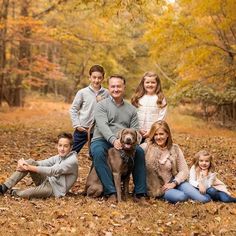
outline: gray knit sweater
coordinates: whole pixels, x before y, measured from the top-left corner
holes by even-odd
[[[133,128],[137,131],[139,129],[137,112],[135,107],[130,104],[126,101],[124,101],[122,105],[117,106],[117,105],[113,100],[111,96],[109,96],[109,97],[105,99],[98,103],[95,109],[95,119],[96,125],[93,137],[92,142],[98,139],[102,139],[103,138],[105,139],[112,144],[117,139],[116,134],[121,130],[124,128]]]
[[[93,123],[94,119],[94,112],[97,101],[98,100],[100,100],[109,96],[109,94],[108,90],[102,87],[98,92],[95,92],[91,86],[88,86],[78,91],[74,99],[70,109],[70,115],[72,123],[73,128],[82,127],[87,128]]]
[[[37,161],[37,172],[42,175],[48,176],[49,181],[52,187],[54,195],[57,197],[65,196],[66,194],[75,182],[77,180],[78,174],[78,163],[77,156],[76,152],[70,152],[67,156],[62,158],[59,155],[53,156],[47,159]]]

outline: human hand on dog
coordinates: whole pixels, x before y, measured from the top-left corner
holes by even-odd
[[[114,148],[116,148],[118,150],[122,149],[122,145],[119,139],[116,139],[113,143]]]
[[[172,189],[176,187],[176,183],[172,182],[170,183],[166,183],[162,188],[163,191],[166,191]]]
[[[139,131],[143,138],[144,137],[147,135],[147,131],[143,129],[140,129]]]

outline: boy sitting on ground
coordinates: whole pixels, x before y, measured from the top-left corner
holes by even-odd
[[[22,159],[18,160],[16,171],[4,182],[6,183],[0,185],[0,195],[4,194],[10,189],[11,194],[17,197],[28,198],[45,198],[53,196],[57,197],[61,197],[66,195],[77,179],[78,175],[78,162],[76,152],[71,151],[73,144],[73,138],[71,134],[64,132],[58,135],[57,146],[58,154],[47,159],[43,160],[36,161],[32,159],[26,160]],[[12,189],[19,181],[25,177],[29,173],[36,186],[23,190],[14,190]]]

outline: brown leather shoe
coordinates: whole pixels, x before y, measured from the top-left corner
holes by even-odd
[[[138,203],[140,206],[148,206],[149,204],[147,200],[144,196],[140,197],[136,197],[136,196],[133,198],[134,202]]]
[[[114,203],[112,204],[117,203],[117,199],[116,194],[112,194],[108,196],[107,201],[110,203]]]

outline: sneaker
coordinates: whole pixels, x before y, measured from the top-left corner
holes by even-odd
[[[10,191],[10,195],[14,197],[18,197],[16,193],[17,189],[11,189]]]
[[[8,189],[6,185],[5,184],[1,184],[0,187],[0,195],[4,195],[7,191]]]

